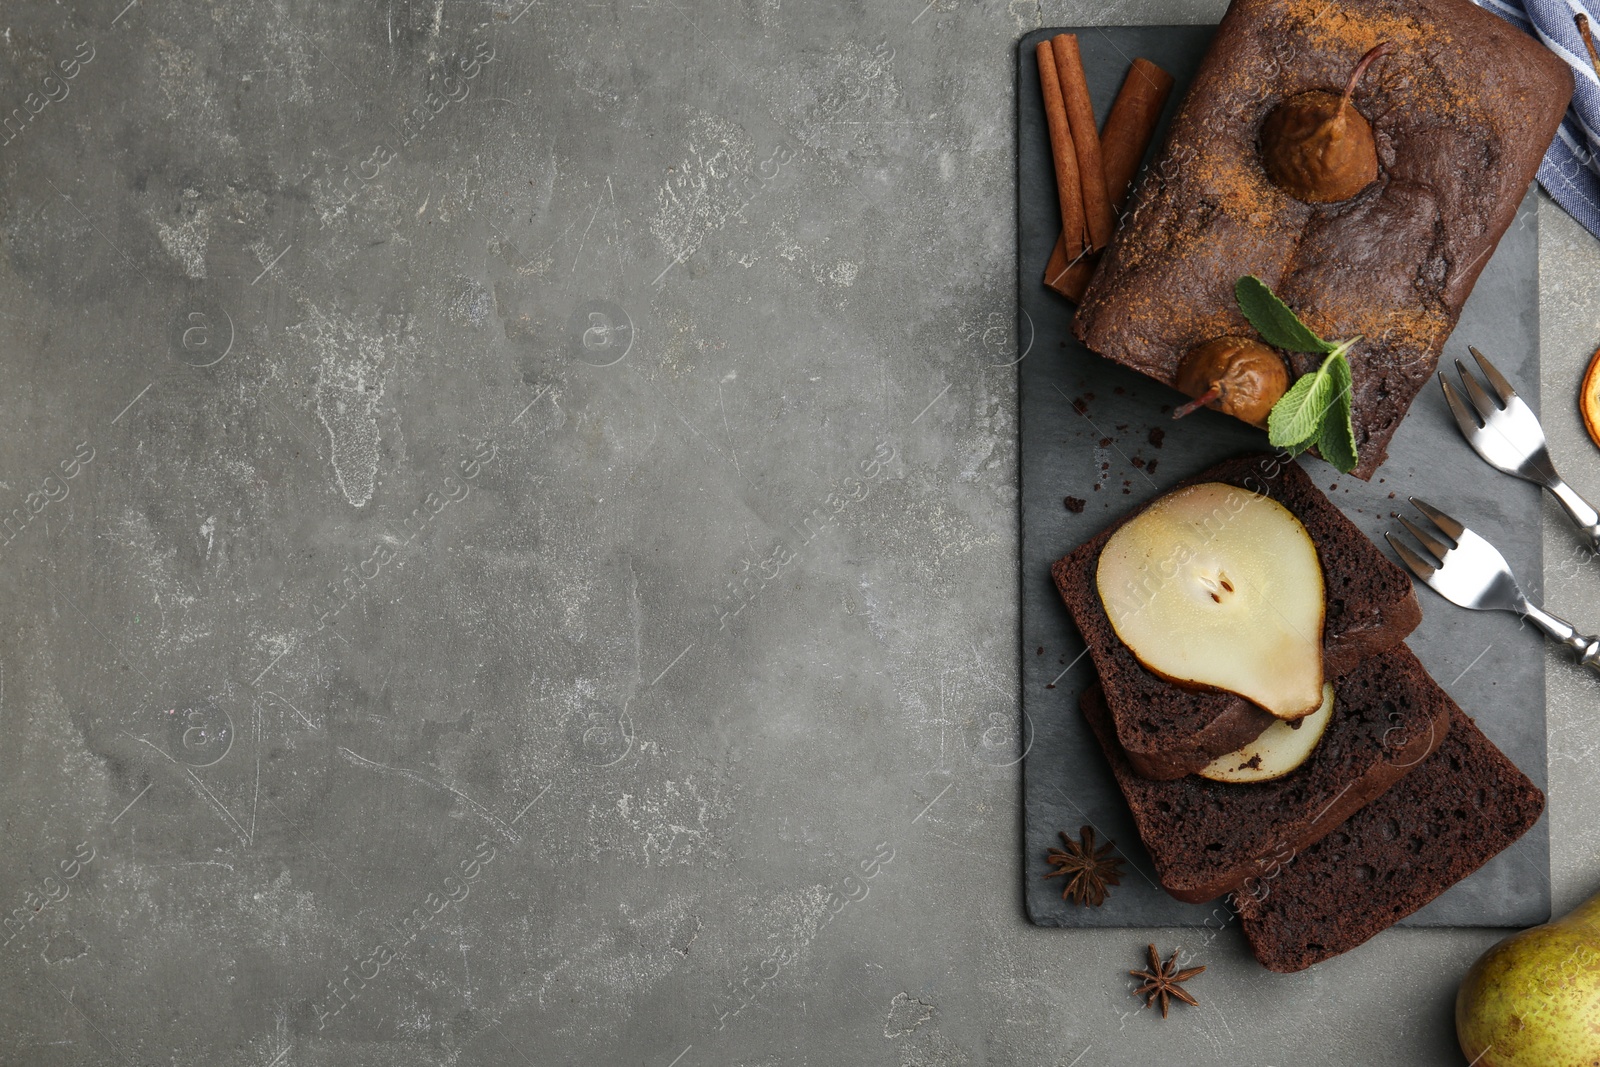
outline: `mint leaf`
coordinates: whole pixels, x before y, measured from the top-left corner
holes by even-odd
[[[1344,473],[1350,473],[1357,465],[1358,459],[1352,424],[1351,392],[1352,384],[1351,371],[1343,351],[1329,356],[1322,365],[1333,385],[1333,394],[1318,437],[1317,448],[1323,459]]]
[[[1317,442],[1326,413],[1333,398],[1333,379],[1321,368],[1298,379],[1273,406],[1268,417],[1269,441],[1273,446],[1289,450],[1293,454],[1298,454]]]
[[[1329,417],[1325,422],[1317,444],[1318,451],[1323,459],[1344,473],[1351,473],[1359,463],[1354,440],[1349,399],[1347,395],[1338,398],[1330,409]]]
[[[1298,379],[1270,411],[1268,421],[1269,441],[1274,445],[1296,455],[1315,445],[1324,459],[1346,474],[1357,466],[1358,460],[1353,431],[1351,402],[1352,374],[1345,354],[1354,341],[1339,345],[1323,362],[1317,370]]]
[[[1235,297],[1241,311],[1268,344],[1290,351],[1320,354],[1332,353],[1337,346],[1321,339],[1303,323],[1287,305],[1283,303],[1261,279],[1253,275],[1246,275],[1237,280],[1235,287]]]

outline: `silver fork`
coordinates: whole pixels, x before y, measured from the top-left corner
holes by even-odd
[[[1419,554],[1405,542],[1386,532],[1385,538],[1414,575],[1445,598],[1462,607],[1477,610],[1513,611],[1532,621],[1539,629],[1566,647],[1580,664],[1600,673],[1600,637],[1582,635],[1572,625],[1529,601],[1501,553],[1489,542],[1440,510],[1413,496],[1408,500],[1446,536],[1443,540],[1402,516],[1399,520],[1422,547],[1426,554]]]
[[[1472,346],[1468,348],[1498,397],[1498,402],[1478,382],[1459,359],[1454,361],[1471,406],[1449,383],[1443,371],[1438,372],[1444,395],[1461,432],[1480,457],[1497,469],[1539,485],[1550,491],[1579,531],[1590,550],[1600,552],[1600,513],[1562,479],[1549,458],[1546,437],[1538,418],[1487,358]]]

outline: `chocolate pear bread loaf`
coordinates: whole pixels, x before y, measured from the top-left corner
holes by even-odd
[[[1255,335],[1235,304],[1233,285],[1244,274],[1259,276],[1324,338],[1363,338],[1351,351],[1353,423],[1360,461],[1354,475],[1370,479],[1414,397],[1431,375],[1475,281],[1515,214],[1568,104],[1574,81],[1565,63],[1537,41],[1468,0],[1233,0],[1126,223],[1119,228],[1076,313],[1074,332],[1095,352],[1176,388],[1180,363],[1191,349],[1227,334]],[[1390,47],[1357,82],[1352,104],[1372,127],[1377,179],[1345,199],[1324,203],[1298,199],[1269,176],[1263,162],[1264,122],[1280,103],[1303,92],[1342,90],[1363,54],[1384,41]],[[1301,376],[1319,365],[1319,355],[1290,354],[1291,370]]]
[[[1101,690],[1092,686],[1081,699],[1081,708],[1106,755],[1164,889],[1179,900],[1200,903],[1228,893],[1323,837],[1417,766],[1445,739],[1452,704],[1404,644],[1365,662],[1334,682],[1335,706],[1324,735],[1304,764],[1277,780],[1246,784],[1219,782],[1195,776],[1159,782],[1136,774],[1117,745]]]
[[[1095,572],[1102,547],[1127,517],[1055,563],[1051,575],[1085,642],[1104,689],[1117,742],[1135,774],[1156,779],[1175,779],[1202,769],[1214,758],[1250,742],[1276,721],[1269,712],[1232,693],[1180,687],[1147,670],[1115,633],[1098,591]],[[1422,619],[1412,581],[1330,502],[1297,464],[1264,453],[1226,460],[1173,488],[1205,482],[1221,482],[1275,499],[1302,522],[1314,543],[1323,572],[1325,603],[1323,642],[1324,674],[1332,681],[1370,657],[1398,646]]]
[[[1294,972],[1354,948],[1414,912],[1503,851],[1538,821],[1545,803],[1541,792],[1452,701],[1450,731],[1436,752],[1402,780],[1317,843],[1301,851],[1274,876],[1234,895],[1234,903],[1253,953],[1269,970]]]

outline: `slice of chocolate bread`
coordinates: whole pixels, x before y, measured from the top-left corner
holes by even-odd
[[[1096,686],[1085,692],[1081,707],[1107,756],[1162,885],[1173,897],[1190,902],[1208,901],[1238,887],[1323,837],[1423,761],[1446,737],[1452,703],[1404,644],[1364,663],[1335,682],[1335,708],[1324,735],[1305,764],[1281,779],[1255,784],[1220,783],[1195,776],[1160,782],[1135,774],[1115,742],[1106,706]]]
[[[1233,0],[1170,127],[1168,137],[1076,312],[1074,331],[1092,351],[1174,387],[1182,358],[1195,346],[1228,334],[1253,333],[1234,301],[1234,284],[1244,274],[1260,276],[1324,338],[1364,338],[1351,352],[1353,420],[1359,455],[1355,476],[1370,479],[1414,397],[1430,377],[1474,283],[1523,199],[1572,95],[1573,77],[1562,59],[1517,28],[1466,0]],[[1308,90],[1341,90],[1363,52],[1386,40],[1391,51],[1365,72],[1352,103],[1372,124],[1379,178],[1351,199],[1326,205],[1301,202],[1273,183],[1262,165],[1258,139],[1265,118],[1285,99]],[[1321,356],[1291,355],[1296,375],[1313,369]]]
[[[1097,591],[1096,573],[1100,550],[1126,517],[1057,562],[1051,570],[1055,583],[1088,646],[1114,720],[1116,739],[1138,775],[1169,780],[1199,771],[1215,757],[1242,747],[1275,721],[1269,713],[1232,693],[1181,688],[1149,672],[1117,637]],[[1422,619],[1411,578],[1390,560],[1315,487],[1300,466],[1265,453],[1228,460],[1173,488],[1214,480],[1268,495],[1302,521],[1317,548],[1325,584],[1324,671],[1331,680],[1368,658],[1399,645]]]
[[[1235,895],[1234,903],[1251,949],[1261,963],[1273,971],[1294,972],[1354,948],[1426,904],[1509,846],[1537,822],[1544,808],[1544,795],[1451,701],[1451,727],[1441,747],[1410,774],[1331,833],[1287,862],[1279,874]]]

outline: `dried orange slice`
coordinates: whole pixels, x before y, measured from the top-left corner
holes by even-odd
[[[1587,432],[1596,445],[1600,447],[1600,349],[1594,355],[1584,376],[1580,390],[1579,403],[1580,412]]]

